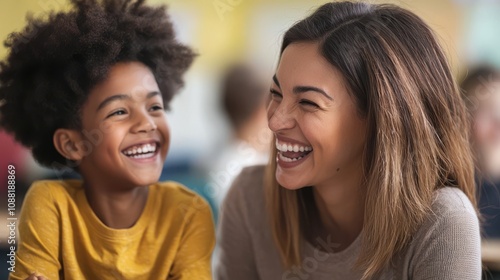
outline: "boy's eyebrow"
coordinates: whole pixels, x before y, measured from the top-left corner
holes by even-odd
[[[110,103],[117,100],[130,99],[131,99],[131,96],[130,95],[122,94],[118,94],[109,97],[102,101],[97,108],[96,112],[97,111],[98,111],[106,106]],[[146,97],[148,99],[161,94],[157,91],[152,91],[154,92],[149,92]]]
[[[146,98],[149,99],[155,96],[160,95],[160,92],[156,91],[155,91],[148,93],[148,94]]]
[[[117,100],[129,99],[132,98],[128,95],[122,94],[117,94],[119,95],[114,95],[107,98],[100,103],[96,111],[98,111],[110,103]]]

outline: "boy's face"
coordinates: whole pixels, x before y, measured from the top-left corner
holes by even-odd
[[[86,102],[82,108],[82,137],[92,144],[87,147],[86,156],[81,160],[80,171],[87,183],[119,189],[148,185],[158,181],[169,146],[169,129],[165,114],[163,100],[154,76],[148,67],[138,62],[130,62],[126,63],[118,63],[111,68],[108,78],[92,89]]]

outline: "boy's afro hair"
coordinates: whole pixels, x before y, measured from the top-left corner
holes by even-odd
[[[4,43],[10,51],[9,55],[0,65],[0,127],[15,136],[16,140],[31,149],[34,157],[40,164],[51,167],[69,164],[57,151],[53,144],[53,134],[59,128],[80,129],[80,110],[93,86],[105,79],[111,66],[118,62],[139,61],[148,66],[156,78],[166,106],[176,92],[183,84],[182,76],[191,64],[195,55],[191,49],[179,43],[175,38],[173,26],[166,12],[166,6],[151,7],[144,4],[144,0],[71,0],[72,8],[66,12],[51,12],[46,19],[35,19],[28,16],[28,23],[23,31],[12,33]]]

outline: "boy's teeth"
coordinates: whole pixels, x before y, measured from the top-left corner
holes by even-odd
[[[143,144],[145,145],[135,146],[130,148],[122,152],[125,154],[125,155],[137,157],[140,155],[146,154],[149,153],[154,153],[156,150],[156,144]]]
[[[310,146],[304,146],[296,144],[293,145],[291,144],[286,143],[280,144],[277,139],[276,142],[276,147],[279,151],[284,152],[307,152],[312,151],[312,147]]]

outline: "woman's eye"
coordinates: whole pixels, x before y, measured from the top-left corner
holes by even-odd
[[[270,89],[270,94],[273,99],[280,99],[282,98],[282,94],[277,91],[273,89]]]
[[[123,115],[127,113],[125,110],[119,110],[115,111],[107,116],[107,118],[114,116]]]
[[[303,99],[298,102],[302,105],[309,106],[317,108],[320,107],[315,103],[314,102],[307,100]]]

